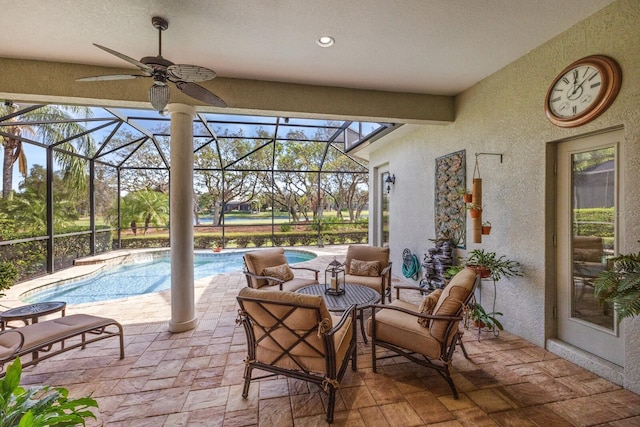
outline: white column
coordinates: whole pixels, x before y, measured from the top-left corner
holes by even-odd
[[[193,120],[195,113],[195,107],[182,104],[171,104],[167,107],[171,115],[170,201],[170,231],[171,253],[171,320],[169,324],[169,332],[181,332],[195,328],[197,324],[195,313],[194,286],[194,259],[193,216],[192,212],[193,196]]]

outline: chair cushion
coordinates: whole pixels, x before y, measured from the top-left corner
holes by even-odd
[[[365,261],[356,259],[352,259],[350,263],[350,274],[358,276],[367,276],[376,277],[380,276],[380,261]]]
[[[319,322],[316,314],[319,309],[323,325],[323,330],[327,331],[340,321],[340,317],[331,315],[326,308],[323,297],[319,295],[310,295],[272,290],[258,290],[250,288],[242,288],[239,294],[240,297],[257,299],[261,303],[266,305],[266,309],[255,302],[243,300],[244,309],[255,319],[256,324],[253,328],[257,343],[256,354],[256,359],[261,362],[278,366],[289,369],[300,369],[296,361],[308,371],[326,373],[326,360],[323,342],[318,333]],[[352,335],[351,319],[348,319],[342,327],[334,335],[334,342],[338,363],[342,362],[346,356]],[[289,349],[291,355],[282,357],[283,352],[282,348]],[[291,306],[303,306],[291,313]],[[302,342],[297,342],[299,336],[306,336]],[[265,337],[265,329],[270,332],[270,337]],[[269,302],[285,303],[285,305],[269,304]],[[286,327],[278,323],[276,319],[281,319]],[[294,334],[287,328],[294,330]]]
[[[459,315],[462,311],[465,302],[473,289],[476,277],[476,273],[470,269],[463,269],[453,277],[449,283],[444,289],[433,311],[433,315],[452,316]],[[444,320],[432,320],[430,327],[431,335],[442,342],[451,337],[445,337],[448,321]],[[451,331],[455,332],[456,328]]]
[[[112,319],[84,314],[74,314],[69,316],[48,320],[17,328],[24,336],[24,343],[21,350],[35,349],[49,342],[56,342],[65,338],[70,338],[82,331],[98,328],[111,323],[116,322]],[[19,334],[8,333],[0,336],[0,359],[11,356],[14,352],[19,342]]]
[[[398,311],[387,309],[380,309],[376,314],[376,340],[384,341],[408,350],[422,354],[432,359],[439,359],[441,350],[441,343],[431,336],[430,329],[422,327],[416,322],[416,316]],[[419,307],[416,305],[400,300],[395,300],[389,305],[393,307],[398,307],[417,312]],[[367,326],[368,335],[372,337],[372,319],[369,318]]]
[[[381,276],[376,277],[366,276],[358,276],[349,274],[345,274],[345,283],[362,285],[373,289],[379,293],[383,292],[382,291],[382,282],[383,280]]]
[[[273,277],[281,280],[285,282],[293,279],[294,275],[287,263],[275,266],[263,268],[261,275]],[[268,280],[268,284],[272,286],[275,285],[279,285],[280,282]]]
[[[287,260],[284,254],[284,248],[274,248],[272,249],[267,249],[247,252],[244,256],[245,263],[249,272],[261,276],[265,268],[272,267],[284,264],[287,264]],[[254,288],[259,288],[268,284],[266,279],[260,279],[250,278]]]
[[[294,292],[303,287],[309,285],[318,284],[318,280],[307,278],[295,278],[282,284],[282,290],[292,292]]]
[[[422,314],[432,314],[433,310],[435,307],[442,293],[442,289],[436,289],[425,297],[419,307],[418,311]],[[430,319],[422,318],[419,317],[417,321],[422,327],[429,327],[430,323]]]
[[[379,247],[364,245],[349,245],[347,252],[345,264],[345,269],[347,274],[353,274],[350,269],[352,260],[354,259],[364,261],[378,261],[380,264],[380,271],[384,270],[389,265],[389,247]]]

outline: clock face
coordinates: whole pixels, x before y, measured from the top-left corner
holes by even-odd
[[[603,88],[602,75],[599,69],[589,65],[584,65],[573,68],[568,71],[558,79],[552,88],[549,103],[549,109],[556,117],[563,118],[571,118],[582,114],[599,100]]]
[[[555,79],[547,91],[545,106],[546,115],[553,124],[560,127],[575,127],[586,123],[594,119],[601,114],[611,105],[619,90],[621,83],[621,73],[619,65],[611,58],[600,55],[594,55],[579,60],[565,68]]]

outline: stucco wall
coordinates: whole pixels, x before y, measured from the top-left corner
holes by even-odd
[[[436,157],[462,149],[467,149],[467,181],[470,188],[476,152],[504,153],[502,164],[497,157],[479,157],[480,170],[483,181],[483,217],[493,223],[492,235],[483,237],[482,244],[467,243],[467,249],[483,248],[519,261],[524,265],[524,277],[498,282],[497,309],[503,312],[506,329],[540,346],[545,346],[545,340],[554,336],[552,309],[555,296],[553,238],[553,179],[547,172],[550,168],[550,143],[568,138],[622,125],[625,135],[621,156],[625,164],[622,194],[625,210],[619,213],[624,226],[624,240],[619,249],[624,253],[639,251],[640,232],[640,114],[640,79],[637,74],[640,69],[640,0],[620,0],[519,59],[458,96],[456,102],[456,120],[452,125],[426,125],[415,132],[379,149],[373,146],[370,157],[372,167],[388,163],[388,170],[396,175],[396,184],[391,192],[390,215],[390,242],[394,264],[401,265],[403,248],[409,248],[421,257],[432,244],[428,239],[434,237],[434,166]],[[604,54],[617,59],[623,71],[623,82],[619,95],[608,111],[591,123],[574,129],[562,129],[554,126],[546,119],[543,108],[546,91],[554,78],[569,63],[592,54]],[[625,386],[640,393],[640,369],[639,365],[640,319],[626,321]],[[494,296],[489,282],[484,282],[482,292],[483,304]],[[467,235],[470,242],[470,221],[467,222]]]

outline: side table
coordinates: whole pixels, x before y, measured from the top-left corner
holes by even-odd
[[[0,313],[0,329],[4,331],[9,321],[22,321],[25,325],[29,325],[29,318],[32,323],[37,323],[39,318],[40,317],[60,311],[63,318],[65,316],[66,302],[53,301],[51,302],[44,302],[31,304],[10,309]]]

